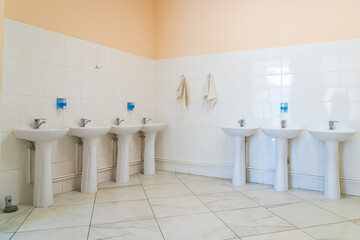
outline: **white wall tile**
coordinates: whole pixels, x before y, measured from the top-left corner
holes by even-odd
[[[64,109],[64,126],[67,127],[73,126],[77,126],[79,121],[80,121],[80,99],[76,99],[68,98],[67,101],[67,107],[65,111]]]
[[[86,70],[91,70],[95,71],[97,69],[95,68],[98,63],[97,58],[97,45],[93,43],[85,41],[84,40],[82,46],[83,60],[83,65],[82,63],[83,68],[88,69]]]
[[[21,127],[33,127],[33,123],[35,118],[43,118],[44,116],[44,99],[43,97],[23,96],[21,98]]]
[[[24,23],[23,29],[22,50],[22,57],[25,59],[33,60],[42,61],[44,60],[45,52],[45,34],[46,30],[25,24]]]
[[[5,206],[5,196],[11,195],[14,203],[18,203],[19,201],[19,169],[14,170],[4,171],[0,173],[0,208],[4,208]]]
[[[44,91],[44,96],[53,97],[59,97],[63,96],[64,92],[64,69],[62,66],[51,64],[45,64],[44,67],[45,68],[44,79],[45,84]]]
[[[82,70],[81,89],[81,98],[84,99],[96,99],[97,97],[97,73],[93,71],[88,71],[84,70],[83,72]]]
[[[2,87],[3,93],[10,94],[20,94],[21,92],[21,59],[17,58],[3,56],[3,61],[2,82]]]
[[[64,111],[66,110],[58,110],[56,107],[56,98],[46,97],[44,97],[44,118],[47,120],[46,125],[48,127],[63,127],[63,121]]]
[[[82,45],[83,43],[80,39],[72,38],[74,37],[65,36],[65,65],[72,67],[82,68],[82,59],[83,55],[82,51],[83,51]]]
[[[1,154],[0,171],[15,169],[19,169],[20,164],[19,161],[19,141],[15,136],[13,133],[2,133],[1,136]]]
[[[23,60],[22,63],[22,94],[25,95],[39,96],[43,96],[44,92],[44,64],[39,62]]]
[[[3,53],[5,56],[9,56],[16,57],[20,58],[22,54],[22,43],[23,25],[22,23],[14,21],[7,19],[5,19],[4,24],[4,38]]]
[[[99,45],[97,45],[97,54],[98,58],[97,63],[101,67],[99,70],[100,72],[109,73],[111,72],[112,68],[111,59],[112,61],[112,51],[110,48]]]
[[[82,76],[82,72],[81,70],[76,68],[71,68],[68,67],[64,68],[64,97],[71,98],[80,98],[81,94],[81,86]]]
[[[12,95],[7,95],[3,94],[1,104],[2,102],[1,109],[2,113],[1,126],[1,131],[4,132],[11,132],[16,128],[20,127],[21,106],[21,98],[20,96]]]
[[[61,34],[49,31],[46,31],[45,36],[45,62],[56,64],[64,64],[65,53],[64,48],[65,50],[65,36]]]
[[[112,74],[116,74],[118,75],[123,74],[124,62],[124,55],[122,51],[113,49],[111,52],[111,72]]]

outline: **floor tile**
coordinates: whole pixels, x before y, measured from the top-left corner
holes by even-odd
[[[125,186],[139,185],[141,184],[139,179],[138,174],[134,174],[129,177],[129,182],[123,183],[117,183],[114,181],[109,181],[98,184],[98,189],[113,188]]]
[[[165,172],[161,172],[154,175],[149,176],[141,174],[139,174],[140,182],[141,180],[142,185],[146,186],[147,185],[169,184],[181,183],[181,182],[173,173]]]
[[[261,190],[243,191],[242,193],[250,198],[254,201],[264,206],[268,206],[284,204],[299,202],[303,201],[303,200],[292,195],[286,192],[277,192],[272,189],[263,189]]]
[[[82,193],[78,191],[73,191],[69,192],[60,194],[54,196],[54,202],[53,206],[71,205],[88,204],[93,204],[94,202],[95,197],[95,193],[92,194]]]
[[[99,224],[116,222],[125,221],[129,221],[150,219],[154,217],[151,209],[149,204],[147,200],[138,200],[136,201],[113,202],[109,203],[99,203],[95,204],[95,206],[92,220],[92,224]]]
[[[222,182],[218,181],[216,182],[211,182],[210,184],[205,182],[200,183],[198,182],[189,182],[185,184],[190,188],[191,192],[192,190],[195,194],[214,193],[227,192],[236,191],[235,189],[228,185]]]
[[[241,237],[261,234],[282,231],[294,229],[294,227],[290,224],[276,215],[262,207],[253,208],[234,210],[227,211],[217,212],[216,213],[224,223],[234,231],[237,235]]]
[[[13,240],[38,240],[42,239],[51,240],[86,240],[87,238],[89,228],[90,227],[86,226],[84,227],[62,228],[57,229],[43,230],[39,231],[21,232],[16,233],[12,239]]]
[[[243,208],[255,207],[260,205],[251,200],[239,192],[235,192],[215,193],[211,193],[198,195],[201,200],[213,211],[218,211]]]
[[[326,240],[355,240],[360,239],[360,226],[357,225],[351,222],[346,222],[342,223],[332,224],[302,229],[305,232],[317,239]]]
[[[167,185],[152,185],[144,186],[144,189],[148,198],[150,199],[168,197],[185,196],[189,196],[193,195],[191,191],[183,184],[171,184]]]
[[[264,234],[255,236],[245,237],[241,239],[243,240],[313,240],[315,239],[300,230],[292,230],[290,231],[286,231],[268,234]]]
[[[203,176],[195,175],[190,174],[176,173],[176,175],[181,181],[185,183],[196,182],[196,183],[209,182],[220,181],[220,179],[212,177]]]
[[[29,215],[33,209],[33,207],[28,205],[19,205],[19,210],[15,212],[11,213],[6,213],[0,212],[0,231],[1,233],[10,232],[15,232],[19,227],[22,223]]]
[[[198,239],[211,240],[230,239],[236,237],[232,231],[227,228],[225,224],[221,221],[212,213],[206,213],[204,214],[200,214],[180,216],[174,217],[162,218],[158,219],[159,224],[162,231],[166,240],[171,240]]]
[[[146,199],[146,196],[142,187],[143,186],[131,186],[129,187],[123,187],[107,189],[100,190],[97,192],[96,199],[96,203],[107,202],[125,201],[130,200],[142,200]]]
[[[179,196],[181,197],[164,198],[154,199],[150,199],[149,201],[154,212],[156,217],[165,217],[181,215],[201,213],[211,212],[197,197],[193,196]]]
[[[14,233],[0,233],[0,240],[9,240],[12,236]]]
[[[247,182],[245,185],[239,186],[235,186],[232,184],[232,180],[226,179],[221,180],[221,181],[231,186],[237,190],[240,191],[261,190],[259,189],[273,189],[273,185],[264,184],[254,183]]]
[[[21,226],[19,230],[20,231],[40,230],[45,229],[59,228],[89,225],[92,211],[93,209],[93,205],[88,204],[86,205],[56,206],[44,208],[35,208],[25,221]]]
[[[358,219],[360,219],[360,201],[357,201],[350,198],[349,198],[344,197],[339,200],[326,200],[328,199],[316,201],[312,201],[312,203],[320,207],[336,214],[349,220]]]
[[[299,189],[290,189],[288,192],[293,195],[304,200],[309,201],[324,199],[325,199],[324,193],[319,191],[315,191]]]
[[[143,220],[128,222],[113,223],[109,224],[99,225],[92,225],[90,231],[89,240],[109,239],[114,240],[118,239],[119,240],[138,240],[142,239],[151,240],[162,240],[163,238],[159,228],[155,219],[148,220]]]
[[[269,208],[269,210],[286,220],[294,225],[299,228],[308,227],[318,225],[333,223],[338,222],[345,221],[345,219],[338,216],[311,204],[306,202],[297,203],[280,206]]]
[[[360,219],[356,219],[356,220],[351,221],[356,224],[360,225]]]

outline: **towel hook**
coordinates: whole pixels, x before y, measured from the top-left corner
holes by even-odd
[[[211,77],[211,75],[212,74],[208,73],[207,77]]]
[[[180,77],[183,78],[185,77],[183,73]]]

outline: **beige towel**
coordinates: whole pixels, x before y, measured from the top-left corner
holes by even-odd
[[[189,104],[189,100],[188,87],[187,81],[184,75],[181,76],[181,81],[179,86],[177,90],[177,100],[183,100],[183,104],[184,108],[187,108]]]
[[[204,98],[207,102],[212,104],[214,106],[216,104],[217,100],[217,96],[216,92],[215,83],[214,79],[210,73],[207,78],[205,91]]]

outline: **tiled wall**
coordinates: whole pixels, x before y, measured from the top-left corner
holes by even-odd
[[[32,199],[32,184],[26,183],[26,150],[29,146],[28,142],[16,139],[12,130],[19,127],[28,127],[32,125],[34,118],[47,118],[47,123],[43,127],[65,127],[77,125],[81,116],[92,120],[92,125],[98,125],[111,124],[117,116],[126,119],[126,123],[139,123],[143,116],[153,116],[153,87],[154,61],[131,54],[53,32],[11,20],[5,21],[3,86],[1,104],[1,150],[0,173],[0,207],[2,206],[5,194],[12,194],[15,203],[28,201]],[[76,138],[67,136],[56,142],[53,151],[53,161],[52,165],[53,177],[63,176],[74,172],[75,148]],[[112,165],[112,136],[109,134],[102,138],[98,151],[98,169],[104,168]],[[79,187],[79,178],[71,178],[66,180],[54,182],[54,193],[69,191]],[[130,161],[138,162],[140,158],[139,147],[139,139],[135,135],[131,145]],[[65,111],[56,110],[56,97],[67,97],[68,107]],[[111,176],[111,171],[99,172],[99,181],[109,180]],[[129,114],[126,109],[126,101],[135,101],[135,110]],[[96,65],[102,66],[99,70],[95,69]]]
[[[259,126],[280,125],[280,102],[289,102],[288,125],[298,126],[303,128],[320,127],[327,128],[328,120],[339,120],[338,127],[350,127],[360,132],[360,40],[345,41],[235,52],[159,60],[156,63],[155,91],[155,111],[156,121],[168,123],[166,129],[158,135],[156,154],[158,167],[165,169],[198,174],[230,178],[233,161],[233,139],[223,133],[219,126],[230,124],[236,124],[237,119],[244,118],[248,124],[253,123]],[[305,131],[301,136],[291,141],[290,166],[291,186],[304,189],[323,190],[325,168],[324,143],[316,140]],[[249,140],[247,165],[250,181],[273,184],[274,179],[275,153],[275,141],[259,132]],[[340,146],[342,192],[360,195],[360,133],[357,133],[351,140]],[[203,98],[206,76],[209,72],[214,76],[218,95],[218,104],[214,107],[205,103]],[[176,90],[182,73],[187,77],[190,93],[190,105],[188,109],[183,109],[182,104],[176,101]]]
[[[158,135],[156,145],[157,168],[220,177],[230,178],[233,161],[233,140],[221,131],[220,126],[234,123],[241,118],[260,126],[278,125],[280,121],[280,102],[289,102],[288,124],[305,128],[316,127],[327,128],[327,120],[340,120],[339,126],[351,127],[360,132],[360,40],[356,40],[237,52],[168,59],[155,61],[6,19],[5,26],[3,88],[1,99],[1,150],[0,173],[0,207],[5,194],[12,194],[15,202],[24,202],[32,199],[32,185],[26,182],[27,161],[26,151],[30,143],[16,139],[13,133],[14,128],[31,126],[34,118],[43,117],[47,119],[47,127],[63,127],[76,125],[81,117],[92,119],[92,125],[110,124],[117,117],[125,118],[127,123],[138,123],[143,116],[148,116],[159,122],[167,123],[167,127]],[[323,190],[325,165],[324,144],[316,140],[305,131],[301,136],[291,141],[290,164],[290,186],[304,189]],[[273,183],[275,156],[275,141],[260,132],[249,139],[247,159],[248,177],[251,182]],[[341,145],[341,176],[343,192],[360,195],[360,160],[360,135],[358,132],[351,140]],[[53,177],[74,173],[75,147],[76,138],[66,136],[55,144],[53,151]],[[98,165],[101,169],[112,165],[111,134],[102,138],[98,153]],[[203,101],[205,79],[209,72],[215,77],[218,99],[218,104],[214,108]],[[190,105],[188,109],[183,109],[182,103],[176,101],[176,90],[182,73],[187,77],[190,90]],[[54,182],[54,192],[59,193],[78,188],[79,182],[78,177]],[[135,135],[131,145],[131,161],[137,163],[141,157],[139,139]],[[67,97],[68,109],[58,112],[55,107],[56,97]],[[98,173],[99,182],[111,179],[111,170]],[[126,101],[135,101],[135,111],[130,113],[126,111]],[[94,69],[99,64],[101,69]]]

